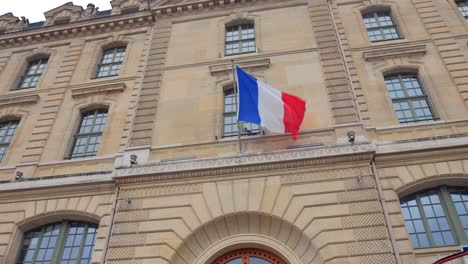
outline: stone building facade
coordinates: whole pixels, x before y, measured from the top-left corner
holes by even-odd
[[[33,23],[9,13],[0,16],[0,263],[218,264],[281,263],[302,264],[347,263],[430,263],[458,251],[468,240],[468,0],[111,0],[112,10],[100,11],[93,4],[83,7],[68,3],[44,13],[45,22]],[[307,110],[297,142],[288,135],[272,134],[251,124],[242,124],[240,153],[235,135],[232,66],[233,62],[273,86],[307,100]]]

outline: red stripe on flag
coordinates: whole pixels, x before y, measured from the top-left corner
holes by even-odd
[[[284,103],[284,115],[283,120],[285,128],[285,132],[287,133],[289,132],[293,134],[293,139],[296,140],[297,136],[300,126],[303,121],[306,107],[305,101],[298,97],[286,93],[282,93],[282,100]]]

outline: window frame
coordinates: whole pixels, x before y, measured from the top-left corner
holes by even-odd
[[[409,71],[402,71],[394,72],[383,74],[384,82],[387,94],[389,97],[392,103],[393,110],[399,124],[412,124],[420,122],[428,122],[440,120],[437,116],[433,106],[432,101],[428,93],[425,88],[425,86],[420,77],[420,74],[416,71]],[[427,107],[431,113],[432,119],[417,120],[416,110],[413,105],[413,102],[418,100],[425,100],[427,104]],[[403,121],[398,117],[397,110],[393,104],[400,102],[408,102],[412,115],[413,120],[409,121]],[[403,80],[403,76],[414,76],[417,82],[422,93],[422,95],[413,96],[409,95],[408,90],[404,81]],[[399,82],[398,82],[405,96],[397,98],[392,98],[391,92],[387,83],[390,79],[396,77]]]
[[[463,225],[461,222],[460,217],[455,207],[455,203],[451,197],[452,193],[459,192],[466,192],[468,195],[468,188],[457,186],[449,186],[443,185],[435,188],[428,189],[408,195],[400,199],[400,206],[402,209],[402,216],[405,222],[408,220],[404,217],[402,204],[412,200],[416,201],[418,210],[421,217],[429,245],[426,247],[417,247],[411,242],[414,249],[423,249],[441,247],[448,247],[468,244],[468,236],[464,229]],[[453,237],[455,244],[439,246],[435,243],[432,235],[432,231],[422,203],[419,198],[424,195],[429,195],[430,192],[436,192],[440,201],[441,206]],[[409,235],[409,230],[405,223],[405,227]]]
[[[464,20],[466,22],[468,22],[468,1],[466,0],[454,0],[454,2],[458,12]],[[466,8],[466,10],[462,11],[461,8],[463,8],[458,4],[461,3],[466,4],[466,5],[462,7],[467,7]],[[466,15],[463,13],[466,12]]]
[[[34,264],[41,248],[43,239],[45,238],[44,234],[47,228],[59,225],[59,231],[56,237],[55,245],[52,247],[48,247],[45,249],[53,249],[52,256],[50,263],[61,263],[63,255],[66,248],[66,241],[69,236],[70,238],[70,229],[73,224],[83,225],[84,228],[79,246],[78,247],[78,254],[76,258],[77,263],[81,263],[85,246],[91,246],[91,249],[89,257],[89,264],[91,262],[97,239],[97,233],[100,225],[90,222],[67,220],[63,220],[58,222],[54,222],[39,226],[35,228],[31,229],[24,233],[15,257],[15,264],[24,264],[29,247],[29,246],[24,250],[24,244],[25,240],[30,233],[36,232],[40,232],[38,239],[31,258],[31,264]],[[85,245],[87,237],[90,233],[88,233],[90,228],[94,228],[94,239],[91,245]],[[76,246],[72,244],[72,248],[76,248]],[[23,256],[22,252],[26,252]]]
[[[282,258],[272,252],[261,249],[253,248],[242,248],[225,253],[212,262],[211,264],[226,264],[234,260],[238,259],[242,259],[241,264],[250,264],[250,257],[258,258],[271,263],[272,264],[288,264]]]
[[[391,8],[374,8],[370,7],[362,11],[361,12],[362,25],[366,33],[368,39],[370,43],[379,43],[389,41],[393,41],[405,39],[401,30],[398,22]],[[378,30],[383,38],[386,36],[382,31],[389,28],[394,28],[398,37],[398,38],[385,39],[379,40],[371,40],[369,34],[369,30]],[[378,24],[378,27],[370,28],[366,27],[365,19],[367,14],[372,14],[372,17],[376,19],[376,23]],[[386,16],[390,17],[392,24],[391,26],[382,26],[379,18],[378,13],[385,13]]]
[[[47,56],[42,56],[38,57],[34,57],[27,60],[25,65],[21,72],[21,74],[18,78],[13,90],[18,91],[23,90],[32,89],[37,87],[45,72],[50,61],[50,58]],[[25,79],[29,77],[38,77],[37,80],[33,86],[22,87]],[[38,65],[44,65],[43,69],[39,67],[38,68],[34,74],[28,74],[28,73],[35,62],[38,62]],[[41,72],[37,73],[38,70],[41,70]]]
[[[246,20],[242,21],[233,22],[225,24],[224,28],[223,41],[224,39],[223,53],[225,57],[252,53],[256,53],[258,46],[257,30],[256,24],[254,20]],[[251,25],[253,29],[253,38],[242,39],[242,27]],[[227,40],[228,36],[228,28],[232,27],[237,27],[237,32],[240,39],[229,41]],[[254,43],[254,50],[250,51],[242,52],[242,43],[246,43],[251,41],[255,42]],[[227,54],[227,45],[231,44],[235,44],[236,42],[239,46],[239,52]]]
[[[93,76],[94,79],[98,79],[112,77],[119,76],[122,71],[122,68],[125,60],[128,54],[128,45],[124,44],[120,45],[118,45],[108,46],[101,49],[101,51],[100,58],[96,66]],[[108,63],[103,63],[107,51],[110,51],[108,50],[113,50],[112,62]],[[115,62],[115,56],[117,52],[120,48],[124,48],[122,59],[121,61]],[[102,67],[107,67],[105,66],[109,66],[109,70],[107,72],[110,74],[103,76],[99,76],[100,71]],[[110,68],[115,65],[120,65],[120,67],[117,74],[110,75],[111,69]]]
[[[0,123],[0,129],[5,123],[7,126],[7,130],[5,131],[5,135],[8,135],[8,133],[10,130],[12,124],[15,123],[16,123],[15,129],[14,130],[10,138],[7,144],[3,142],[5,138],[0,136],[0,148],[3,147],[5,147],[5,152],[2,154],[0,154],[0,163],[3,161],[12,142],[20,124],[20,120],[18,119],[9,119],[7,120],[2,120]]]
[[[226,126],[225,119],[227,117],[232,117],[236,118],[237,114],[237,100],[235,97],[235,88],[231,85],[227,85],[223,91],[223,96],[222,107],[223,111],[222,120],[223,127],[222,128],[222,138],[231,138],[237,136],[237,132],[231,132],[231,134],[227,135],[225,130]],[[239,126],[242,131],[241,136],[256,136],[262,134],[262,130],[260,126],[256,124],[245,122],[240,122]],[[234,97],[234,103],[230,105],[234,107],[233,111],[226,112],[226,94],[232,90],[232,94],[228,95]],[[231,123],[228,125],[234,125],[237,129],[237,122],[235,123]],[[252,126],[258,126],[258,128],[252,128]]]
[[[84,158],[93,157],[97,156],[99,149],[93,154],[77,155],[73,155],[77,140],[79,138],[87,137],[86,150],[89,145],[89,141],[92,136],[96,136],[101,135],[101,140],[98,145],[98,149],[102,142],[102,137],[106,128],[107,123],[109,118],[109,107],[104,107],[88,108],[81,111],[78,116],[79,120],[76,124],[74,130],[72,137],[71,135],[71,140],[65,159],[77,159]],[[86,114],[94,112],[94,116],[92,125],[90,129],[92,131],[96,123],[97,112],[104,111],[106,112],[105,122],[101,131],[100,132],[78,133],[82,127],[83,122]]]

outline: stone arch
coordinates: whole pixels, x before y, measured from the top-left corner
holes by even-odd
[[[175,250],[169,261],[174,264],[194,264],[210,263],[223,254],[236,249],[245,248],[257,248],[269,251],[279,256],[289,263],[299,264],[300,263],[321,263],[321,258],[311,238],[308,236],[296,226],[290,222],[277,216],[256,212],[237,212],[218,217],[202,225],[182,240],[184,241]]]
[[[431,189],[443,185],[458,187],[468,187],[468,172],[463,174],[440,174],[428,175],[424,178],[410,182],[402,185],[395,189],[396,192],[399,198],[405,197],[414,193],[420,192],[424,190]]]

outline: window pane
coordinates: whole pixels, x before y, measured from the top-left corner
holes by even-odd
[[[238,54],[242,53],[255,52],[256,48],[255,47],[255,29],[253,23],[231,26],[226,27],[225,44],[225,55],[229,55]]]
[[[392,19],[389,11],[381,11],[377,12],[368,12],[363,14],[363,20],[364,24],[368,31],[368,35],[371,42],[375,42],[382,41],[386,40],[399,39],[400,37],[395,24]]]
[[[119,75],[121,68],[122,63],[125,57],[126,47],[119,47],[115,48],[111,48],[104,51],[100,64],[98,66],[96,77],[98,78],[103,77],[114,76]]]
[[[466,235],[468,238],[468,192],[467,190],[457,189],[451,189],[449,190],[452,201],[454,204],[461,224],[463,229],[464,229]]]
[[[17,86],[17,89],[34,88],[39,80],[47,64],[48,60],[47,58],[43,59],[40,59],[29,62],[27,67],[25,70],[24,74],[20,77],[20,81]]]
[[[0,161],[2,160],[11,141],[13,137],[19,122],[20,121],[14,120],[6,122],[0,123]]]
[[[103,109],[97,109],[82,114],[82,119],[79,126],[78,131],[74,136],[75,137],[72,149],[70,154],[70,158],[74,158],[92,156],[96,155],[101,141],[102,133],[104,129],[107,119],[107,110]]]
[[[459,10],[464,17],[464,18],[468,20],[468,0],[457,0],[456,3],[458,7]]]

